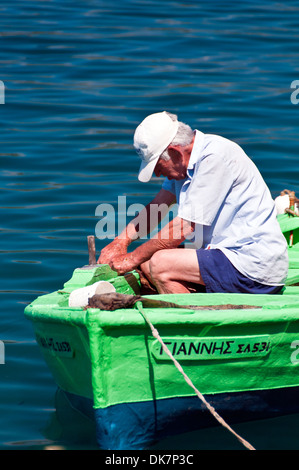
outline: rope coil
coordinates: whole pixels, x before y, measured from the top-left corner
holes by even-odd
[[[147,317],[142,307],[142,303],[137,301],[136,306],[139,312],[150,327],[153,337],[157,339],[161,345],[164,351],[170,358],[174,363],[176,367],[183,376],[188,385],[193,389],[198,397],[205,405],[210,412],[219,423],[233,434],[248,450],[256,450],[251,444],[235,432],[224,420],[216,411],[206,400],[199,390],[196,388],[190,379],[185,373],[183,369],[177,360],[173,356],[161,338],[157,329],[155,328]]]

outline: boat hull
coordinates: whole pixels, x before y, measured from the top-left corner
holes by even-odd
[[[188,397],[176,397],[168,399],[133,403],[125,403],[101,409],[94,409],[92,400],[75,395],[66,393],[68,399],[71,406],[95,421],[96,425],[96,438],[100,449],[111,450],[143,450],[149,448],[162,439],[184,433],[220,425],[196,396]],[[280,389],[210,395],[204,396],[229,425],[258,420],[272,418],[295,413],[299,413],[299,386]]]
[[[61,292],[44,296],[27,308],[26,313],[32,321],[38,344],[58,386],[72,398],[77,397],[78,409],[85,411],[88,403],[92,404],[96,422],[98,443],[101,449],[140,449],[168,435],[200,428],[217,423],[187,383],[173,362],[165,353],[138,309],[127,309],[110,312],[91,309],[70,308],[64,305],[66,293]],[[145,309],[146,314],[157,329],[164,343],[195,386],[215,408],[218,413],[231,424],[237,420],[249,420],[298,411],[297,401],[299,382],[299,311],[295,292],[293,288],[280,296],[244,295],[189,294],[193,304],[251,305],[252,309],[194,310],[170,308],[166,312],[161,309]],[[185,304],[186,296],[179,295],[170,297],[177,303]]]

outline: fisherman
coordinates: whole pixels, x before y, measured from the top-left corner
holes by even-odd
[[[176,115],[164,111],[147,116],[136,129],[134,136],[134,146],[141,159],[141,163],[138,178],[141,182],[148,182],[153,174],[165,177],[162,187],[154,198],[135,219],[130,222],[124,231],[102,250],[98,263],[111,265],[120,275],[139,267],[148,281],[161,293],[186,293],[194,291],[194,287],[204,287],[206,292],[221,292],[271,294],[279,293],[284,285],[288,270],[287,244],[278,224],[275,206],[269,190],[256,166],[239,145],[223,137],[204,133],[198,130],[193,130],[186,124],[179,121]],[[146,232],[151,232],[152,209],[156,207],[170,208],[175,202],[178,208],[177,215],[156,234],[128,254],[128,247],[133,241],[141,237],[140,230],[141,220],[148,220]],[[183,241],[194,237],[192,248],[181,248]]]

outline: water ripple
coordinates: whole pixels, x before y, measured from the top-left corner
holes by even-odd
[[[146,185],[136,180],[139,163],[132,146],[134,129],[147,114],[166,109],[179,115],[180,119],[205,132],[219,134],[238,142],[258,166],[274,196],[286,187],[299,192],[298,141],[299,107],[291,103],[291,82],[299,78],[298,23],[299,2],[295,0],[286,3],[249,1],[240,2],[213,0],[208,2],[188,1],[131,0],[121,1],[87,0],[83,3],[33,0],[3,0],[0,5],[1,23],[1,79],[5,85],[5,106],[0,106],[1,134],[0,170],[1,218],[0,224],[2,280],[0,294],[2,302],[1,335],[6,342],[7,364],[1,365],[0,404],[0,447],[17,449],[46,448],[55,444],[70,448],[70,441],[57,442],[55,431],[50,437],[44,430],[46,421],[52,418],[56,386],[35,344],[31,325],[23,316],[24,307],[38,296],[61,288],[75,268],[88,262],[86,236],[94,233],[96,224],[95,209],[102,202],[116,206],[118,195],[127,195],[128,204],[136,202],[144,204],[160,189],[161,182],[156,178]],[[97,240],[98,252],[106,242]],[[185,441],[181,438],[176,448],[183,448]],[[210,446],[200,434],[202,446]],[[298,447],[295,433],[291,445]]]

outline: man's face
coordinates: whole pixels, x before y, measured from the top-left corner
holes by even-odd
[[[186,171],[186,167],[183,162],[183,159],[178,156],[179,155],[174,155],[167,161],[160,158],[159,159],[155,167],[154,172],[157,177],[162,176],[166,177],[170,180],[174,179],[175,180],[180,180],[184,179],[187,175]]]

